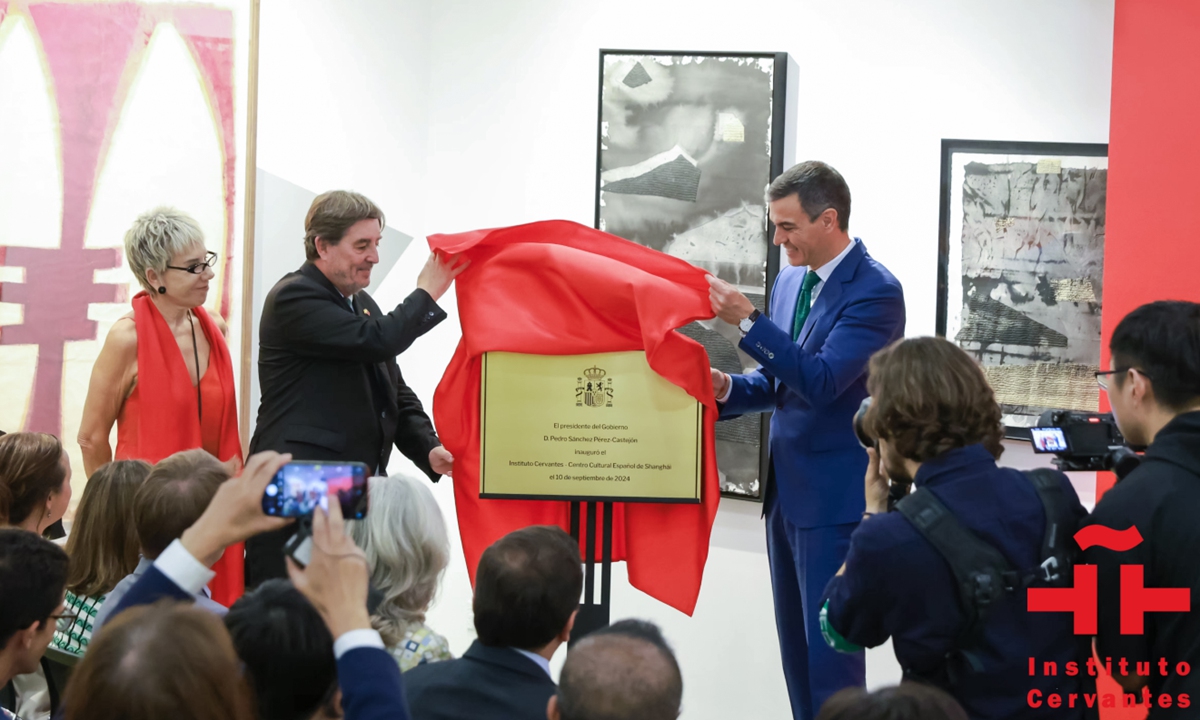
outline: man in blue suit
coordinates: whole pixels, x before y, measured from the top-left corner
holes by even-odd
[[[904,335],[905,312],[902,288],[894,276],[867,253],[864,243],[848,234],[851,195],[843,176],[824,162],[806,161],[781,174],[767,189],[771,220],[777,226],[773,243],[782,248],[789,262],[775,280],[768,316],[761,314],[745,296],[723,280],[710,276],[712,308],[719,318],[737,326],[744,336],[739,347],[761,364],[755,371],[733,377],[713,369],[713,385],[725,419],[746,413],[772,411],[769,448],[771,460],[765,502],[767,543],[781,653],[794,719],[811,720],[827,698],[843,687],[865,684],[864,654],[839,654],[824,643],[819,624],[819,601],[828,582],[844,562],[851,534],[865,512],[862,483],[868,459],[853,433],[852,418],[866,396],[866,366],[871,355]]]

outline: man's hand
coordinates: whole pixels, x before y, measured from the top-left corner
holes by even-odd
[[[736,325],[742,320],[749,317],[755,308],[749,299],[730,284],[712,275],[708,275],[707,279],[710,286],[710,301],[713,312],[718,317],[728,323]]]
[[[443,258],[436,253],[431,253],[418,277],[416,287],[425,290],[436,302],[446,292],[454,279],[469,266],[470,260],[461,259],[457,254]]]
[[[715,398],[721,398],[727,391],[731,383],[731,379],[729,375],[715,368],[710,368]]]
[[[864,480],[864,491],[866,507],[866,511],[870,513],[883,513],[887,511],[889,480],[882,468],[878,449],[872,448],[867,450],[869,461]]]
[[[369,567],[364,553],[346,533],[337,492],[330,492],[328,499],[328,514],[319,508],[314,512],[312,546],[309,564],[302,570],[290,557],[286,558],[289,576],[294,586],[309,600],[322,616],[335,639],[352,630],[372,628],[367,608]]]
[[[262,509],[262,498],[266,487],[278,470],[291,460],[291,456],[268,451],[256,454],[249,459],[241,475],[222,483],[203,514],[180,538],[188,552],[207,566],[216,562],[226,547],[261,533],[282,528],[289,523],[291,519],[267,516]]]
[[[452,477],[454,459],[451,453],[442,446],[439,446],[430,451],[429,456],[430,465],[434,472],[443,475]]]

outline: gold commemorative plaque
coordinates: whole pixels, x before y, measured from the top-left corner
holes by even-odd
[[[703,405],[650,368],[642,351],[556,356],[487,352],[482,361],[480,497],[489,498],[655,501],[697,504],[701,500]]]

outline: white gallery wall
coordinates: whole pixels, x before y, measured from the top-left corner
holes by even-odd
[[[826,160],[845,174],[854,196],[851,230],[905,285],[910,336],[934,331],[941,138],[1077,142],[1107,142],[1113,13],[1113,0],[877,0],[695,1],[471,0],[262,0],[258,165],[262,171],[314,193],[339,186],[362,191],[384,207],[390,226],[416,237],[374,294],[383,306],[409,293],[427,252],[423,235],[560,218],[593,224],[599,48],[787,52],[792,56],[795,158]],[[691,619],[630,588],[621,565],[614,570],[613,617],[645,616],[660,623],[679,654],[685,680],[685,719],[789,716],[778,652],[759,504],[725,500],[716,518],[707,570],[695,615]],[[452,295],[443,302],[452,317],[400,356],[404,376],[427,404],[459,337]],[[456,537],[455,555],[429,622],[461,653],[472,639],[470,590]],[[276,258],[256,268],[255,293],[258,305],[278,276],[281,256],[301,259],[302,216],[285,232],[262,232],[257,257]],[[896,682],[900,672],[887,646],[868,654],[869,684]],[[451,484],[445,480],[433,489],[454,528]],[[1026,448],[1011,447],[1005,461],[1023,468],[1036,462]],[[1077,478],[1088,502],[1091,478]],[[405,470],[399,458],[390,470]]]

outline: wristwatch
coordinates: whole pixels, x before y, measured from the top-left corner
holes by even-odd
[[[763,314],[755,308],[748,317],[740,321],[738,325],[738,328],[743,337],[748,334],[756,320]]]

